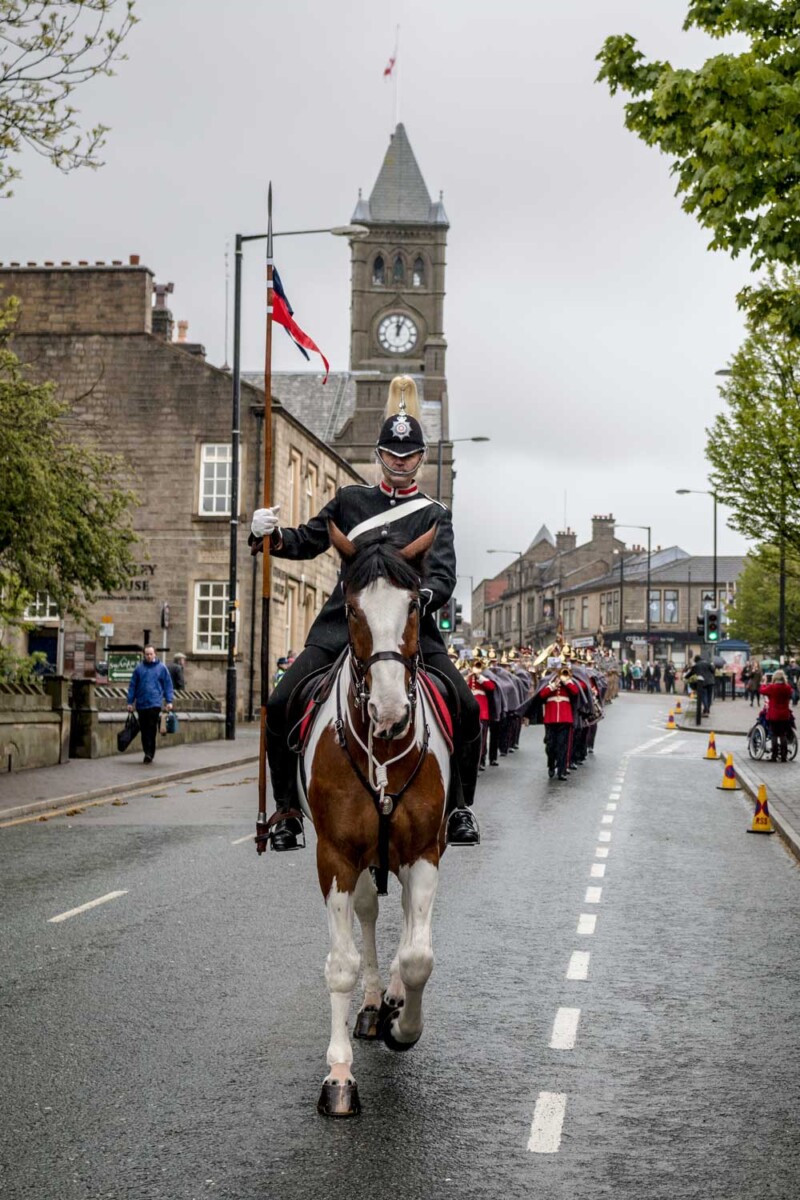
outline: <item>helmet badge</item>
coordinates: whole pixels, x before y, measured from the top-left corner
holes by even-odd
[[[394,419],[391,426],[392,436],[400,440],[410,437],[411,433],[411,425],[405,413],[400,413]]]

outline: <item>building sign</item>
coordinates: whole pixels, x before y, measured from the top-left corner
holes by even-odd
[[[595,638],[592,636],[583,636],[585,637],[574,638],[571,643],[574,648],[593,648],[595,644]]]
[[[643,636],[639,634],[634,634],[625,636],[625,641],[633,645],[638,645],[647,646],[647,639]]]
[[[129,681],[136,667],[143,660],[140,651],[108,651],[108,676],[109,682],[125,682]]]

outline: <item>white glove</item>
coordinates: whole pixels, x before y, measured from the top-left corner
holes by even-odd
[[[279,528],[279,519],[278,514],[280,510],[280,504],[271,508],[262,508],[255,510],[251,523],[251,531],[254,537],[259,538],[266,537],[272,534],[275,530]]]

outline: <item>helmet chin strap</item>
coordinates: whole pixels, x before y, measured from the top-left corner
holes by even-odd
[[[423,451],[422,456],[414,467],[405,471],[401,468],[393,467],[390,468],[384,461],[382,456],[380,447],[376,447],[375,453],[385,479],[387,483],[393,486],[401,486],[406,483],[413,481],[418,471],[425,461],[427,450]]]

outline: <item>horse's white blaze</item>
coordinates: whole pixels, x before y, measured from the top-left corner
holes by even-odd
[[[387,579],[378,579],[366,587],[357,598],[371,633],[373,654],[388,651],[400,653],[408,617],[411,592],[394,587]],[[409,706],[404,665],[396,660],[374,663],[371,669],[370,708],[375,714],[375,733],[387,732],[407,715]]]
[[[360,957],[353,939],[353,894],[339,891],[335,878],[326,901],[330,936],[330,949],[325,966],[325,975],[331,1001],[331,1037],[327,1053],[328,1065],[352,1063],[353,1054],[347,1028],[347,1021],[352,994],[357,982],[360,966]]]

